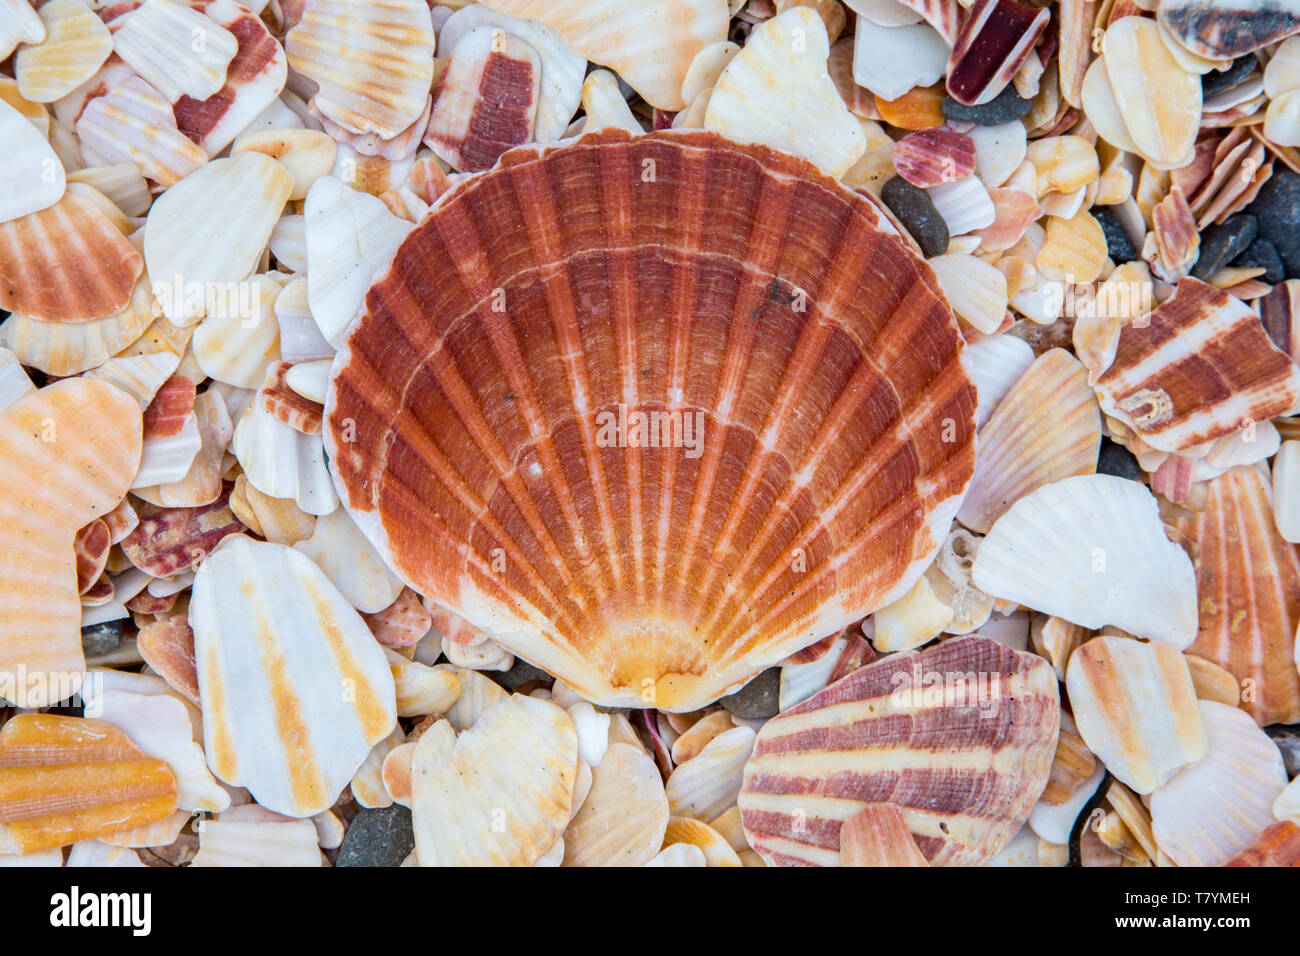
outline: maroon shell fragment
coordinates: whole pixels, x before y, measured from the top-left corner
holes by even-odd
[[[1033,50],[1046,29],[1051,15],[1049,8],[1034,9],[1011,0],[978,0],[961,30],[948,63],[947,89],[950,95],[962,105],[975,106],[990,102],[1007,86]]]
[[[212,504],[190,508],[163,508],[143,502],[138,506],[139,524],[122,542],[123,551],[132,564],[155,577],[167,577],[196,568],[225,538],[247,530],[230,509],[228,502],[233,483],[227,481],[220,496]]]

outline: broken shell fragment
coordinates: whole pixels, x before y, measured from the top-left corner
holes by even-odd
[[[155,577],[163,578],[194,569],[227,538],[243,531],[244,527],[235,517],[228,505],[230,488],[228,484],[215,501],[207,505],[189,508],[166,508],[143,502],[137,506],[138,524],[122,541],[122,550],[132,564]]]
[[[980,106],[993,100],[1004,90],[1032,52],[1050,22],[1051,12],[1045,8],[1036,9],[1012,0],[976,0],[955,39],[947,70],[947,90],[957,102],[969,106]]]
[[[996,522],[981,543],[973,568],[974,584],[986,593],[1095,629],[1111,623],[1136,636],[1172,644],[1178,651],[1189,647],[1196,635],[1196,581],[1192,562],[1184,550],[1166,537],[1155,497],[1140,484],[1110,475],[1081,475],[1046,485],[1020,499]]]
[[[137,76],[131,75],[127,79],[114,85],[104,95],[93,97],[75,119],[75,128],[85,161],[106,165],[125,163],[133,163],[145,178],[164,186],[171,186],[202,167],[208,160],[206,152],[187,137],[177,126],[172,106],[164,97]]]
[[[917,187],[925,188],[969,177],[975,170],[975,144],[967,135],[940,129],[913,132],[894,144],[893,161],[897,174]]]
[[[842,824],[868,804],[896,803],[923,857],[932,865],[979,865],[995,857],[1020,829],[1048,780],[1057,741],[1060,706],[1055,677],[1046,662],[982,637],[949,640],[928,651],[890,656],[858,670],[763,725],[746,768],[739,804],[749,844],[771,865],[837,865],[840,856]]]
[[[1209,0],[1159,0],[1158,9],[1160,22],[1182,46],[1196,55],[1214,59],[1232,59],[1276,42],[1300,31],[1300,11],[1289,0],[1267,0],[1261,4],[1234,0],[1213,2]]]
[[[593,780],[590,791],[565,831],[564,864],[570,866],[640,866],[656,856],[663,843],[670,812],[661,777],[652,759],[639,748],[626,743],[611,742],[599,766],[592,770]]]
[[[21,46],[15,55],[13,69],[20,93],[27,100],[40,103],[50,103],[63,97],[92,77],[113,51],[113,41],[108,29],[83,0],[48,0],[37,11],[44,28],[41,42]]]
[[[1113,775],[1142,796],[1154,792],[1182,768],[1200,761],[1208,752],[1208,740],[1201,719],[1190,671],[1181,653],[1165,643],[1143,643],[1126,638],[1099,637],[1086,643],[1070,657],[1066,684],[1075,721],[1086,744]]]
[[[929,867],[929,863],[921,853],[900,809],[893,803],[876,803],[867,805],[844,822],[840,829],[840,865],[847,867]]]
[[[136,8],[113,21],[113,51],[142,78],[173,103],[183,95],[202,100],[214,95],[224,86],[228,68],[236,53],[238,46],[235,36],[199,11],[177,0],[144,0]]]
[[[212,771],[228,784],[246,787],[263,806],[290,816],[307,817],[328,809],[376,744],[390,734],[396,722],[395,690],[388,662],[363,621],[310,560],[285,547],[237,537],[212,554],[197,570],[189,614],[194,633],[200,695],[204,710],[204,748]]]

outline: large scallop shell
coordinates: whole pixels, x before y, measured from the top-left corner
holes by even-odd
[[[1192,562],[1184,550],[1166,537],[1155,497],[1140,483],[1108,475],[1083,475],[1048,484],[1016,502],[997,522],[980,544],[972,572],[975,585],[986,593],[1093,629],[1112,624],[1136,636],[1169,643],[1181,651],[1191,644],[1196,632],[1196,583]]]
[[[376,133],[387,139],[398,135],[422,114],[434,75],[435,38],[427,4],[422,0],[387,0],[359,3],[348,0],[306,0],[301,19],[284,37],[289,66],[320,86],[312,103],[338,125],[356,134]]]
[[[177,806],[177,783],[166,762],[148,757],[123,731],[103,721],[48,714],[21,714],[10,719],[0,731],[0,853],[30,853],[107,835],[167,817]]]
[[[78,691],[84,666],[80,636],[81,619],[73,542],[79,528],[112,510],[124,498],[141,459],[141,413],[134,399],[114,386],[80,379],[59,382],[21,397],[0,413],[0,500],[0,675],[4,675],[0,695],[21,707],[48,706]]]
[[[578,53],[599,64],[613,69],[653,107],[674,112],[687,105],[681,97],[682,83],[695,56],[705,47],[728,38],[728,6],[723,0],[614,0],[596,5],[585,0],[486,0],[485,6],[511,16],[537,21],[555,31]]]
[[[0,225],[0,307],[42,321],[79,323],[113,316],[126,309],[144,266],[143,259],[98,202],[104,197],[91,187],[71,183],[61,199],[50,206]]]
[[[196,575],[190,609],[204,718],[205,749],[211,769],[226,783],[247,787],[261,805],[298,818],[328,810],[374,746],[391,732],[396,722],[395,691],[389,665],[363,621],[310,560],[286,547],[240,538],[231,539],[202,563]]]
[[[1247,421],[1266,421],[1300,404],[1300,370],[1287,354],[1274,347],[1257,314],[1237,299],[1199,280],[1187,278],[1179,282],[1176,293],[1153,311],[1146,322],[1133,322],[1122,329],[1114,362],[1095,384],[1103,411],[1132,428],[1145,443],[1160,451],[1178,452],[1240,430]]]
[[[1055,675],[1047,662],[983,637],[956,638],[924,652],[893,655],[860,669],[763,725],[746,769],[739,804],[748,841],[770,864],[838,865],[841,825],[869,804],[896,803],[923,856],[933,865],[979,865],[995,857],[1020,829],[1048,782],[1058,738],[1060,706]]]
[[[1274,821],[1272,805],[1287,784],[1286,770],[1278,747],[1243,711],[1218,702],[1202,701],[1198,704],[1209,740],[1209,751],[1203,759],[1178,773],[1150,797],[1152,831],[1161,851],[1179,866],[1218,866],[1251,845]]]
[[[975,391],[963,366],[961,337],[932,272],[907,247],[872,200],[841,188],[795,157],[689,130],[638,136],[610,128],[562,148],[509,152],[497,170],[464,181],[404,240],[337,358],[326,404],[325,438],[336,483],[360,526],[403,581],[589,697],[607,705],[696,710],[798,649],[842,629],[907,591],[939,548],[972,470]],[[652,439],[639,424],[651,411],[659,425]]]
[[[1190,651],[1221,666],[1238,680],[1251,682],[1243,698],[1243,709],[1261,725],[1300,722],[1300,676],[1294,660],[1294,639],[1300,620],[1300,552],[1276,532],[1269,483],[1257,467],[1240,467],[1209,482],[1205,509],[1172,522],[1195,545],[1200,630]]]

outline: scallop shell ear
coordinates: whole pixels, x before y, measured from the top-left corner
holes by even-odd
[[[552,150],[515,150],[493,171],[461,182],[402,243],[337,357],[326,403],[325,439],[336,486],[361,528],[404,582],[600,704],[687,711],[706,705],[802,647],[840,630],[907,591],[939,548],[972,471],[975,392],[963,364],[961,336],[931,270],[905,246],[873,201],[839,186],[797,158],[695,131],[633,135],[612,128]],[[708,212],[697,198],[724,190],[726,213]]]
[[[1155,498],[1142,484],[1109,475],[1081,475],[1049,484],[1020,499],[998,519],[981,543],[973,569],[974,584],[986,593],[1094,629],[1110,624],[1136,636],[1168,643],[1183,651],[1195,638],[1197,627],[1196,582],[1191,560],[1182,548],[1167,538]]]
[[[835,865],[840,862],[841,826],[865,806],[883,801],[896,804],[922,855],[932,865],[983,865],[1003,850],[1022,826],[1048,782],[1058,739],[1060,705],[1056,679],[1048,662],[979,636],[950,640],[924,652],[893,655],[863,667],[804,702],[768,721],[761,729],[745,771],[739,806],[748,843],[771,865]]]
[[[79,379],[59,382],[21,397],[0,414],[0,479],[7,490],[0,526],[0,673],[27,677],[0,690],[0,694],[20,707],[48,706],[77,692],[84,666],[80,637],[80,612],[73,541],[79,528],[113,509],[124,497],[139,466],[141,451],[141,413],[133,398],[108,384]],[[71,686],[54,687],[60,674],[71,682]]]
[[[289,67],[320,86],[312,103],[339,126],[358,134],[376,133],[385,138],[394,138],[421,115],[434,75],[435,38],[427,4],[422,0],[387,0],[382,4],[358,4],[343,0],[306,0],[301,20],[286,34],[285,43]]]
[[[866,137],[859,122],[846,107],[827,71],[829,45],[824,24],[815,12],[805,7],[796,7],[765,22],[754,31],[742,49],[723,70],[712,92],[704,118],[704,127],[740,142],[755,142],[808,157],[833,178],[842,176],[866,151]]]
[[[704,47],[727,39],[729,16],[725,0],[667,0],[651,5],[638,0],[611,0],[596,6],[581,0],[486,0],[484,5],[500,13],[539,22],[558,33],[573,50],[592,61],[615,71],[651,105],[662,110],[677,111],[687,105],[681,98],[682,82],[695,55]]]

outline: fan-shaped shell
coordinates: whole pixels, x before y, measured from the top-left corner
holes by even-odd
[[[177,783],[166,762],[151,758],[119,729],[103,721],[48,714],[21,714],[10,719],[0,731],[0,853],[30,853],[111,834],[167,817],[177,806]]]
[[[81,618],[73,541],[79,528],[112,510],[125,495],[141,459],[141,417],[138,405],[129,395],[107,384],[80,379],[59,382],[25,395],[0,412],[0,507],[0,671],[6,685],[0,695],[22,707],[48,706],[77,692],[84,666],[80,637]]]
[[[611,742],[600,764],[592,770],[593,780],[590,791],[565,832],[564,864],[570,866],[640,866],[654,857],[662,845],[671,813],[662,780],[652,758],[638,748],[626,743]]]
[[[113,43],[108,29],[83,0],[51,0],[40,7],[38,14],[44,26],[44,38],[40,43],[23,45],[15,55],[13,67],[19,89],[25,99],[42,103],[52,102],[69,93],[92,76],[112,53]]]
[[[1294,659],[1294,639],[1300,620],[1300,552],[1277,533],[1267,480],[1256,467],[1240,467],[1210,481],[1204,509],[1189,516],[1174,519],[1173,524],[1194,543],[1200,627],[1190,652],[1218,664],[1240,681],[1251,680],[1250,693],[1244,695],[1243,708],[1261,725],[1300,722],[1300,677]]]
[[[923,856],[933,865],[979,865],[995,857],[1019,830],[1048,782],[1058,738],[1060,706],[1055,676],[1047,662],[983,637],[953,639],[925,652],[892,655],[860,669],[763,725],[746,768],[739,804],[748,842],[772,865],[838,865],[841,825],[869,804],[896,803]]]
[[[116,315],[126,308],[144,265],[141,256],[95,200],[102,197],[91,187],[72,183],[58,203],[0,225],[0,307],[43,321],[84,322]]]
[[[498,168],[450,191],[400,247],[336,360],[326,404],[325,438],[337,487],[363,530],[403,581],[601,704],[695,710],[798,649],[841,629],[907,591],[938,549],[971,473],[975,392],[963,365],[961,336],[931,271],[911,253],[872,200],[841,188],[794,157],[689,131],[639,136],[611,128],[555,150],[514,150]],[[656,413],[654,436],[634,416]]]

